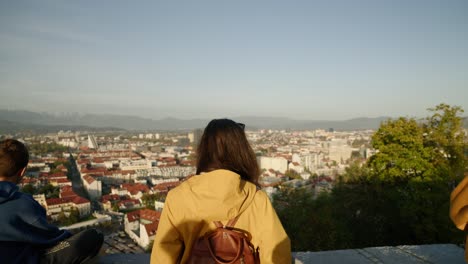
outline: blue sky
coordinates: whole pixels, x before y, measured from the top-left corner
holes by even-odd
[[[417,1],[348,0],[338,1],[223,1],[28,1],[0,1],[0,108],[55,112],[106,113],[138,115],[157,119],[166,117],[191,118],[209,118],[225,116],[271,116],[301,119],[317,119],[340,120],[357,117],[395,116],[425,116],[427,108],[442,102],[460,106],[468,112],[468,1]]]

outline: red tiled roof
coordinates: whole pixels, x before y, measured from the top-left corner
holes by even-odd
[[[124,200],[121,200],[118,204],[119,207],[123,205],[126,207],[130,206],[134,206],[139,205],[141,204],[139,200],[135,199],[128,199]]]
[[[144,225],[146,231],[148,235],[148,236],[152,236],[156,234],[157,228],[158,228],[159,220],[155,221],[153,223]]]
[[[105,168],[96,168],[93,167],[89,168],[83,168],[81,171],[81,173],[100,173],[102,174],[106,172],[108,170]]]
[[[182,160],[180,163],[180,165],[191,166],[195,165],[195,161],[189,160]]]
[[[121,171],[117,171],[120,172],[122,174],[135,174],[135,170],[119,170]]]
[[[172,157],[161,157],[156,160],[160,161],[169,162],[176,161],[176,159]]]
[[[63,198],[49,198],[51,199],[46,199],[46,202],[48,206],[62,204],[69,203],[69,199]]]
[[[103,177],[103,173],[89,173],[91,174],[86,174],[92,177],[97,178]]]
[[[88,175],[86,175],[82,178],[89,184],[92,184],[95,180],[94,178]]]
[[[143,209],[139,210],[128,213],[127,214],[126,216],[129,222],[132,222],[137,220],[142,219],[149,221],[155,222],[159,222],[160,216],[161,216],[161,212],[149,209]]]
[[[126,214],[126,216],[129,222],[132,222],[140,219],[140,210],[135,211],[131,212],[130,212]]]
[[[70,203],[79,204],[90,203],[90,201],[82,197],[78,196],[70,196],[72,197],[55,198],[51,198],[46,200],[46,202],[48,206],[55,205]]]
[[[44,160],[42,159],[34,159],[30,160],[30,163],[44,163]]]
[[[161,191],[163,192],[167,192],[172,189],[176,187],[181,183],[179,182],[164,182],[166,183],[161,183],[154,186],[153,187],[152,189],[155,190]]]
[[[68,198],[77,196],[77,194],[73,191],[67,191],[65,192],[60,192],[60,198]]]
[[[107,195],[103,195],[101,198],[101,202],[114,201],[116,201],[120,200],[120,196],[116,194],[109,194]]]
[[[70,183],[71,185],[71,181],[67,180],[69,179],[63,179],[62,178],[54,180],[58,183]]]
[[[91,161],[88,159],[80,159],[76,162],[79,164],[87,164]]]
[[[66,177],[66,174],[63,172],[55,172],[57,173],[50,174],[49,177]]]
[[[140,218],[143,219],[150,221],[159,221],[161,214],[161,212],[149,209],[143,209],[141,210],[140,211]]]
[[[148,186],[144,184],[137,183],[135,184],[123,184],[122,183],[121,188],[126,190],[133,195],[137,194],[138,192],[147,193],[148,193],[150,189],[149,188]]]
[[[60,192],[66,192],[73,191],[72,186],[64,186],[60,188]]]
[[[78,196],[74,197],[76,198],[73,198],[72,202],[75,204],[79,204],[90,203],[90,201],[82,197]]]
[[[104,161],[104,159],[102,158],[93,158],[92,161],[94,163],[103,163]]]
[[[38,181],[37,179],[33,178],[25,178],[27,177],[23,178],[22,183],[23,184],[34,183]]]

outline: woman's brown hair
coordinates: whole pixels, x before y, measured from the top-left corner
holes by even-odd
[[[213,119],[206,127],[200,141],[197,151],[197,174],[203,172],[207,172],[218,169],[224,169],[232,171],[239,174],[243,179],[251,182],[257,184],[259,175],[259,169],[255,155],[246,137],[243,124],[237,123],[229,119]]]

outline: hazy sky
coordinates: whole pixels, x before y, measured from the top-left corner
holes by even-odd
[[[187,118],[205,118],[246,115],[338,120],[364,116],[425,116],[427,108],[442,102],[462,106],[468,113],[468,1],[394,0],[255,1],[198,0],[194,1],[14,1],[0,1],[0,108],[55,112],[106,113],[128,114],[154,118],[172,117]]]

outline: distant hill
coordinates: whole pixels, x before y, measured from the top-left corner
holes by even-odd
[[[31,123],[30,124],[15,122],[7,120],[2,120],[0,116],[0,134],[13,134],[18,132],[29,133],[46,133],[57,132],[61,130],[80,131],[120,131],[124,130],[120,128],[104,127],[91,127],[87,126],[67,125],[43,125]]]
[[[189,130],[205,127],[210,120],[208,119],[191,119],[187,120],[174,118],[168,118],[156,120],[134,116],[117,115],[103,114],[105,115],[91,114],[59,114],[41,113],[19,110],[0,110],[0,132],[7,130],[28,129],[67,129],[76,130],[80,128],[87,130],[97,129],[101,130],[116,130],[120,129],[131,130]],[[365,118],[358,118],[340,121],[312,120],[297,120],[288,118],[266,117],[241,116],[232,118],[237,121],[246,124],[248,129],[317,129],[352,130],[377,129],[380,125],[382,121],[389,119],[389,117]],[[468,127],[468,119],[464,117],[464,126]]]

